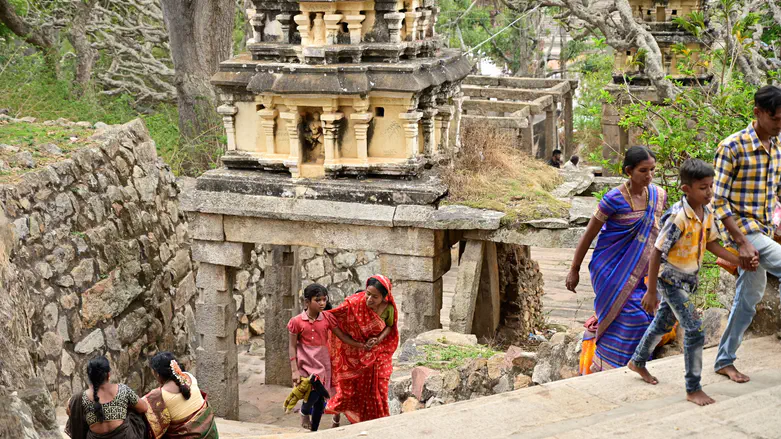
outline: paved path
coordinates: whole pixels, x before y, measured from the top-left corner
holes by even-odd
[[[748,438],[779,438],[781,432],[781,344],[774,336],[745,341],[740,351],[737,366],[751,375],[752,381],[746,385],[733,383],[711,371],[716,349],[707,349],[704,358],[705,369],[703,377],[704,390],[717,400],[716,404],[701,408],[685,401],[683,382],[683,355],[650,362],[649,368],[661,382],[654,387],[644,383],[634,374],[624,368],[583,377],[579,377],[493,396],[437,407],[332,430],[298,436],[323,439],[357,437],[384,439],[430,438],[459,439],[521,437],[525,438],[580,439],[590,437],[613,438]]]
[[[594,295],[587,267],[591,259],[591,250],[587,255],[581,266],[579,287],[576,295],[566,289],[565,282],[574,253],[574,249],[562,249],[532,248],[531,253],[533,260],[537,261],[543,276],[544,284],[543,309],[547,322],[567,326],[573,328],[582,328],[585,322],[594,312]]]

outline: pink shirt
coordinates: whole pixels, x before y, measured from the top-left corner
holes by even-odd
[[[310,320],[306,311],[290,319],[287,327],[290,334],[298,334],[297,349],[297,363],[301,377],[307,377],[314,373],[318,375],[324,386],[333,395],[333,391],[331,387],[331,363],[328,348],[328,332],[337,325],[335,318],[329,313],[321,312],[314,321]]]

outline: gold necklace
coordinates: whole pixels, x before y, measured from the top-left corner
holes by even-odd
[[[635,208],[631,191],[631,180],[626,180],[628,181],[624,184],[627,190],[629,201],[630,207],[632,211],[635,211]],[[647,187],[644,188],[645,200],[645,206],[647,209],[649,202],[649,192]]]

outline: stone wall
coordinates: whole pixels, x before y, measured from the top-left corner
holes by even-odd
[[[17,356],[11,364],[22,369],[8,378],[12,380],[30,375],[41,376],[56,402],[63,402],[74,392],[85,388],[85,364],[94,355],[106,354],[111,361],[114,380],[126,382],[139,393],[150,387],[154,380],[147,366],[146,358],[161,350],[172,350],[187,367],[197,339],[190,336],[194,332],[195,268],[191,261],[187,222],[178,205],[179,188],[172,172],[156,155],[155,145],[141,120],[136,120],[123,126],[103,127],[86,140],[86,146],[63,155],[62,159],[20,175],[14,183],[0,185],[0,210],[14,228],[5,228],[5,257],[0,258],[0,271],[4,272],[3,287],[11,278],[11,295],[0,295],[4,324],[13,330],[0,332],[0,337],[10,337]],[[5,381],[7,367],[0,374]]]
[[[501,325],[498,331],[498,340],[504,344],[511,344],[515,342],[526,340],[528,334],[544,327],[544,319],[542,301],[544,281],[537,262],[531,259],[530,247],[505,244],[497,244],[497,256],[499,267],[501,302]]]

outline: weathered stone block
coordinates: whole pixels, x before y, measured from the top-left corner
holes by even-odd
[[[194,240],[192,247],[192,258],[196,261],[219,265],[234,267],[240,267],[249,261],[249,256],[250,252],[241,242],[221,242]]]
[[[222,337],[227,337],[232,334],[229,321],[232,317],[232,306],[223,304],[217,305],[201,303],[196,303],[197,326],[198,332],[203,335]]]
[[[74,349],[77,353],[86,354],[90,353],[104,346],[104,339],[102,331],[99,329],[95,329],[83,339],[77,343]]]
[[[191,214],[189,224],[192,239],[215,241],[224,241],[223,215],[217,214],[212,214],[196,212]]]
[[[394,228],[340,224],[324,224],[242,217],[225,216],[224,224],[227,241],[263,244],[335,248],[347,250],[364,250],[416,256],[435,256],[443,246],[445,235],[443,231],[415,228]]]
[[[225,265],[217,265],[209,263],[200,263],[196,279],[196,284],[197,288],[207,289],[215,291],[228,291],[229,284]]]
[[[90,328],[96,325],[99,321],[115,317],[125,310],[130,303],[144,291],[137,279],[128,275],[122,275],[122,269],[116,269],[105,279],[96,284],[82,294],[82,303],[81,314],[84,327]]]
[[[421,257],[400,255],[384,254],[380,255],[380,272],[387,276],[395,282],[408,280],[434,282],[436,280],[441,278],[451,267],[451,253],[448,251],[443,251],[433,257]]]
[[[190,299],[196,294],[195,273],[191,272],[180,281],[174,297],[174,308],[177,309],[183,306],[190,301]]]
[[[199,387],[209,394],[209,401],[217,416],[235,420],[238,420],[238,405],[239,401],[238,388],[238,361],[235,346],[233,351],[208,351],[202,348],[196,349],[196,377],[199,383]]]
[[[394,295],[398,295],[401,299],[402,305],[402,312],[406,314],[410,313],[439,317],[442,304],[443,282],[441,278],[433,282],[413,281],[399,281],[394,283]]]

